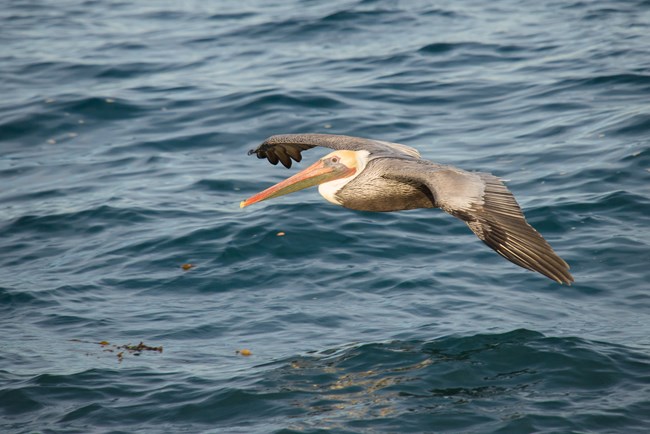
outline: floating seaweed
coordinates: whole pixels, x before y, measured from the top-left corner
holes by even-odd
[[[145,344],[141,341],[138,345],[134,345],[128,344],[120,346],[117,346],[118,349],[122,349],[126,350],[131,353],[138,355],[143,351],[156,351],[162,353],[164,348],[161,346],[155,347],[149,346]]]
[[[141,341],[138,345],[132,345],[131,343],[120,345],[111,344],[109,341],[103,340],[99,342],[90,341],[86,341],[78,339],[72,339],[69,341],[100,345],[104,352],[111,352],[109,353],[117,352],[116,357],[120,363],[124,358],[125,354],[130,354],[138,357],[142,352],[147,351],[162,353],[163,351],[163,346],[150,346]]]

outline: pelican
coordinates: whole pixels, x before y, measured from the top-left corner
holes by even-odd
[[[490,173],[470,172],[452,166],[439,164],[422,159],[418,151],[406,145],[350,136],[325,134],[284,134],[271,136],[250,153],[275,165],[280,162],[289,169],[293,160],[301,162],[302,151],[319,146],[335,150],[306,169],[239,203],[242,208],[264,200],[274,198],[317,185],[320,193],[327,201],[353,210],[383,212],[423,208],[439,208],[465,222],[478,238],[506,259],[526,269],[537,272],[561,284],[571,284],[574,280],[565,261],[558,256],[547,242],[526,220],[520,207],[512,194],[500,179]]]

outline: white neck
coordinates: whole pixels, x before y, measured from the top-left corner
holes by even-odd
[[[320,184],[318,188],[319,193],[328,201],[337,205],[341,205],[341,202],[337,199],[336,194],[338,192],[346,185],[362,173],[366,166],[369,159],[369,152],[365,150],[355,151],[357,163],[357,168],[354,174],[348,177],[338,179]]]

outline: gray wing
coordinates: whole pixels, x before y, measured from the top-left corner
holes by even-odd
[[[521,267],[538,272],[559,283],[571,284],[574,280],[565,261],[557,255],[548,243],[526,220],[520,207],[512,194],[500,179],[490,174],[477,172],[472,173],[450,166],[442,166],[421,160],[416,162],[401,161],[396,163],[396,168],[384,176],[406,182],[420,184],[430,190],[436,205],[452,215],[466,222],[470,229],[486,244],[502,256]]]
[[[280,161],[285,167],[290,168],[293,160],[300,162],[302,158],[301,152],[318,146],[330,148],[336,150],[350,150],[354,151],[365,150],[375,156],[389,156],[405,158],[420,158],[419,152],[413,148],[405,145],[370,139],[342,135],[320,134],[285,134],[271,136],[255,149],[248,152],[249,155],[255,154],[260,159],[267,158],[269,162],[275,165]]]

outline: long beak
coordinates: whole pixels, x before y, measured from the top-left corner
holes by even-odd
[[[254,203],[288,194],[313,186],[344,177],[350,176],[355,170],[342,165],[334,166],[326,164],[323,160],[319,160],[311,166],[283,181],[255,195],[240,203],[241,208],[248,206]]]

